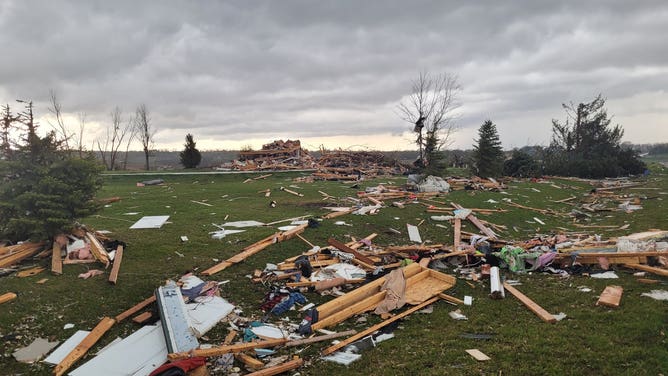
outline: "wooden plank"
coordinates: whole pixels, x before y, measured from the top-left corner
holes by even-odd
[[[325,335],[312,337],[303,339],[294,340],[290,341],[285,344],[286,347],[296,346],[318,342],[325,341],[342,337],[350,335],[353,335],[357,333],[357,331],[353,329],[342,332],[334,333]]]
[[[113,326],[116,321],[112,318],[108,317],[104,317],[92,331],[54,368],[54,375],[59,376],[64,375],[67,370],[77,361],[84,356],[91,347]]]
[[[615,308],[619,306],[623,292],[623,288],[620,286],[607,286],[601,294],[596,304],[597,306],[602,305]]]
[[[97,239],[93,233],[86,232],[86,237],[90,244],[90,248],[91,252],[97,260],[104,264],[105,264],[105,268],[109,266],[110,260],[109,262],[109,257],[106,251],[101,243]]]
[[[259,252],[270,245],[279,242],[287,240],[303,232],[308,225],[306,223],[291,230],[274,234],[267,237],[243,249],[243,251],[227,260],[215,265],[204,271],[200,274],[207,275],[212,275],[219,272],[236,263],[240,262],[253,255]]]
[[[62,262],[61,249],[60,245],[55,242],[53,243],[52,256],[52,262],[51,269],[52,273],[60,275],[61,273],[62,275]]]
[[[634,269],[636,269],[646,271],[655,274],[668,277],[668,270],[660,268],[647,266],[648,265],[634,264],[624,264],[624,266]]]
[[[223,342],[224,345],[228,345],[232,343],[235,337],[237,336],[238,332],[234,330],[230,330]]]
[[[8,292],[0,296],[0,304],[2,304],[10,301],[16,298],[17,296],[17,294],[12,292]]]
[[[377,293],[371,296],[348,307],[342,309],[318,321],[311,326],[313,331],[337,324],[357,314],[373,309],[386,298],[387,291],[385,290]]]
[[[455,216],[454,223],[454,251],[457,251],[459,246],[461,242],[461,219],[456,217]]]
[[[452,303],[463,305],[464,303],[464,301],[457,298],[443,293],[439,293],[438,296],[439,297],[442,299]]]
[[[285,372],[291,370],[298,368],[303,365],[304,361],[300,357],[295,359],[276,366],[264,369],[251,373],[250,373],[245,376],[268,376],[277,375]]]
[[[344,252],[354,254],[355,258],[364,263],[370,265],[374,265],[374,261],[352,248],[347,246],[346,244],[342,243],[337,240],[333,238],[328,238],[328,244]]]
[[[188,352],[181,352],[168,354],[168,359],[171,361],[192,357],[196,357],[200,356],[205,357],[209,357],[216,356],[228,353],[237,353],[257,348],[266,347],[275,347],[286,343],[288,339],[282,338],[280,339],[276,339],[257,341],[249,342],[240,344],[226,345],[214,347],[206,349],[195,349]]]
[[[153,315],[150,311],[146,311],[132,318],[132,321],[138,324],[142,324],[146,322],[151,319]]]
[[[16,274],[17,277],[22,278],[32,276],[40,273],[46,269],[42,267],[34,267],[29,269],[23,270],[21,271]]]
[[[480,361],[486,361],[491,359],[491,358],[477,349],[467,349],[466,352],[477,360]]]
[[[513,295],[524,304],[544,321],[549,323],[553,323],[557,321],[555,317],[522,293],[506,282],[505,281],[503,285],[505,290],[509,292]]]
[[[118,246],[115,253],[113,265],[110,273],[108,281],[113,284],[115,285],[117,281],[118,275],[120,268],[121,263],[124,249],[122,245],[118,245]]]
[[[254,370],[258,370],[263,368],[265,365],[265,363],[261,361],[256,358],[251,356],[244,353],[237,353],[239,354],[235,354],[235,358],[243,363],[250,368]]]
[[[395,321],[396,321],[437,301],[440,297],[434,297],[401,313],[396,315],[357,334],[352,336],[347,339],[327,348],[322,351],[322,355],[327,355],[332,353],[368,335],[373,333],[381,328],[386,326]]]
[[[148,305],[156,301],[156,299],[155,295],[151,295],[150,297],[146,299],[125,311],[115,317],[115,322],[119,322],[133,315],[143,309]]]

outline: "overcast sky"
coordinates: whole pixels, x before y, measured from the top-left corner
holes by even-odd
[[[668,142],[668,2],[664,1],[415,1],[68,1],[0,0],[0,101],[20,110],[19,99],[33,100],[43,128],[47,128],[49,90],[56,92],[71,129],[78,128],[77,113],[86,113],[88,146],[110,123],[110,112],[118,105],[129,119],[138,104],[145,103],[150,113],[157,148],[181,150],[186,133],[192,133],[200,149],[235,149],[248,144],[256,148],[275,139],[301,139],[306,148],[332,147],[392,150],[412,148],[410,126],[397,115],[397,104],[410,93],[411,83],[421,72],[456,74],[462,87],[457,131],[453,147],[470,148],[484,119],[494,121],[505,148],[550,143],[551,119],[566,119],[561,103],[590,101],[600,92],[607,98],[607,110],[625,130],[624,140],[639,143]]]

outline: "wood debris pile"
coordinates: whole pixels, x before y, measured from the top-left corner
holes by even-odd
[[[446,179],[450,185],[452,190],[476,190],[495,191],[499,191],[507,188],[506,185],[492,178],[486,179],[474,176],[470,178],[466,178],[452,177]]]
[[[359,180],[361,176],[372,177],[386,175],[401,175],[408,172],[409,167],[395,160],[391,160],[381,153],[372,151],[352,151],[336,150],[330,151],[322,150],[320,158],[317,161],[317,172],[312,175],[317,179],[324,180]]]
[[[314,159],[306,149],[302,148],[299,140],[276,140],[271,143],[263,145],[261,150],[255,150],[241,151],[239,154],[239,159],[223,167],[226,167],[234,170],[247,171],[274,170],[307,169],[314,169]]]

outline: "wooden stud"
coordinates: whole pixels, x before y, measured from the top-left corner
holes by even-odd
[[[649,272],[655,274],[668,277],[668,270],[660,268],[647,266],[648,265],[632,264],[624,264],[624,266],[634,269],[636,269]]]
[[[393,322],[398,320],[433,303],[439,299],[439,297],[434,297],[401,313],[394,316],[393,317],[373,326],[357,334],[352,336],[347,339],[325,349],[322,352],[323,355],[327,355],[332,353],[348,345],[349,344],[358,340]]]
[[[287,339],[283,338],[279,339],[275,339],[249,342],[240,344],[226,345],[204,349],[195,349],[188,352],[172,353],[168,355],[168,359],[171,361],[192,357],[196,357],[200,356],[205,357],[209,357],[216,356],[228,353],[237,353],[257,348],[266,347],[273,347],[281,345],[287,342]]]
[[[461,219],[456,217],[454,220],[454,247],[454,251],[458,251],[460,242],[461,244]]]
[[[329,238],[327,243],[344,252],[354,254],[355,258],[364,263],[369,265],[373,265],[374,261],[370,259],[353,248],[349,247],[345,244],[340,242],[333,238]]]
[[[117,281],[118,275],[120,268],[121,263],[124,249],[122,245],[118,245],[118,246],[115,253],[113,264],[109,277],[108,281],[113,284],[115,285]]]
[[[268,376],[277,375],[285,372],[291,370],[298,368],[304,364],[304,360],[298,357],[295,359],[276,366],[268,368],[263,369],[252,373],[247,374],[246,376]]]
[[[77,361],[84,356],[89,349],[113,326],[116,321],[112,318],[108,317],[104,317],[92,331],[54,368],[54,375],[59,376],[64,375],[67,370]]]
[[[132,319],[132,321],[138,324],[142,324],[146,322],[151,319],[153,315],[152,314],[150,311],[146,311],[136,316]]]
[[[148,305],[156,301],[156,299],[155,295],[152,295],[152,296],[146,299],[132,307],[120,314],[115,317],[115,322],[119,322],[133,315],[143,309]]]
[[[323,319],[319,319],[316,323],[312,324],[312,330],[316,330],[337,324],[357,314],[373,309],[385,299],[387,293],[386,289],[377,293],[363,300],[341,310]]]
[[[505,281],[503,285],[505,290],[509,292],[513,295],[544,321],[549,323],[553,323],[557,321],[555,317],[522,293],[506,282]]]
[[[243,363],[247,366],[254,370],[258,370],[261,369],[265,366],[265,363],[261,361],[256,358],[251,356],[244,353],[237,353],[239,354],[235,354],[235,358]]]
[[[42,267],[34,267],[32,268],[21,271],[16,274],[17,277],[22,278],[32,276],[40,273],[46,269]]]

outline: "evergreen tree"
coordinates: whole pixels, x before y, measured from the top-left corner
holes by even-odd
[[[22,142],[12,153],[11,158],[4,161],[0,174],[3,182],[0,186],[0,237],[16,242],[22,240],[47,240],[72,227],[76,221],[95,212],[100,207],[94,203],[93,199],[102,182],[99,174],[101,167],[93,155],[89,153],[83,158],[74,155],[71,151],[63,148],[63,142],[58,140],[53,131],[44,137],[38,136],[36,132],[37,127],[32,118],[32,104],[20,120],[27,127],[27,133],[21,137]]]
[[[540,165],[530,154],[518,149],[514,149],[512,155],[512,157],[504,162],[503,169],[503,174],[506,176],[510,176],[523,178],[532,177],[537,177],[541,175],[541,170]]]
[[[501,175],[504,161],[504,156],[495,124],[490,120],[486,120],[481,126],[478,131],[479,139],[474,141],[477,143],[473,148],[473,173],[481,177],[497,177]]]
[[[645,170],[645,165],[638,157],[638,153],[630,149],[623,149],[620,143],[624,132],[620,124],[612,127],[605,108],[605,99],[599,94],[592,102],[566,105],[562,105],[567,114],[567,120],[563,123],[553,119],[553,135],[551,144],[546,155],[546,173],[556,175],[565,175],[592,178],[613,177],[630,174],[639,174]]]
[[[202,157],[200,151],[196,147],[192,134],[187,134],[186,137],[185,149],[180,153],[180,161],[182,165],[186,168],[196,168],[200,163]]]

